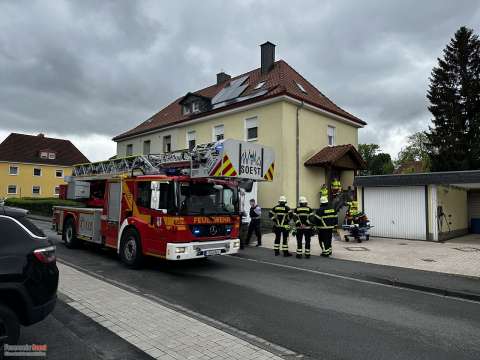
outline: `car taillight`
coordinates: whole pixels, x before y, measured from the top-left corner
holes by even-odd
[[[55,261],[56,259],[55,250],[55,246],[50,246],[48,247],[42,248],[34,250],[34,255],[40,262],[45,263],[50,263]]]

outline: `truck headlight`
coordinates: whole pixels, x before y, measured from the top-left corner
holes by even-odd
[[[233,240],[232,246],[235,250],[236,249],[240,248],[240,240],[235,240],[234,242]]]
[[[186,251],[186,247],[177,247],[176,246],[175,251],[177,254],[180,253],[185,253]]]

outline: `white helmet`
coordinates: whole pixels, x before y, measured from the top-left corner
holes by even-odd
[[[286,203],[287,202],[287,198],[283,195],[281,197],[280,195],[279,202],[283,202]]]
[[[323,204],[328,203],[328,198],[324,196],[323,195],[320,199],[320,203]]]
[[[299,203],[302,204],[308,204],[307,198],[304,196],[300,196],[299,199]]]

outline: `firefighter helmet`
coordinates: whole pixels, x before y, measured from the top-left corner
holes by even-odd
[[[300,196],[299,199],[299,203],[302,204],[307,204],[308,202],[306,197],[304,196]]]
[[[281,197],[280,195],[279,202],[281,203],[285,203],[287,202],[287,198],[283,195]]]
[[[323,204],[329,203],[328,202],[328,198],[324,196],[323,195],[320,199],[320,203]]]

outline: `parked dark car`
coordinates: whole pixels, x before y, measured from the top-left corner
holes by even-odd
[[[0,206],[0,350],[4,344],[16,344],[20,333],[20,325],[28,326],[44,319],[54,308],[56,302],[58,281],[59,276],[56,264],[55,248],[52,243],[39,228],[34,225],[27,217],[28,212],[21,209]]]

